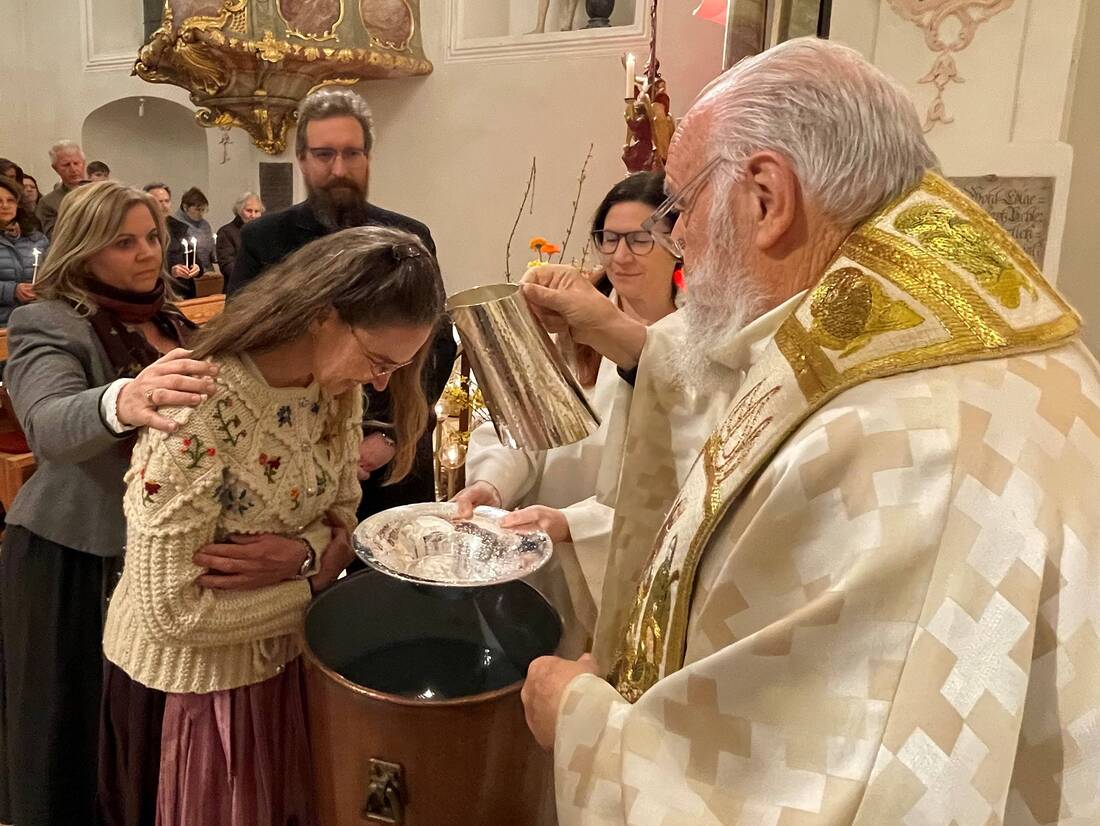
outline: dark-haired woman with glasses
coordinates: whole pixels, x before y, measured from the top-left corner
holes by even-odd
[[[593,630],[603,578],[613,513],[604,494],[614,490],[618,469],[607,455],[618,453],[617,437],[607,431],[619,382],[616,367],[585,346],[571,345],[577,373],[604,425],[585,441],[544,452],[511,450],[500,445],[491,426],[482,426],[472,434],[467,462],[468,486],[455,499],[462,506],[488,505],[518,509],[508,520],[514,527],[544,529],[555,542],[555,559],[561,567],[540,574],[537,582],[565,618],[565,653],[579,656]],[[592,241],[603,267],[591,276],[598,288],[631,317],[650,325],[676,310],[678,261],[641,225],[665,199],[663,173],[642,173],[627,177],[610,190],[597,209],[592,222]],[[669,232],[677,214],[671,213],[662,229]]]

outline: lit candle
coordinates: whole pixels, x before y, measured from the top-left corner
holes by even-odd
[[[625,65],[626,69],[626,80],[625,99],[630,100],[634,100],[634,93],[636,66],[635,56],[631,53],[627,53]]]
[[[192,266],[197,265],[197,242],[196,238],[192,236],[190,240],[191,241],[192,261]]]
[[[33,261],[32,280],[32,284],[36,282],[41,252],[40,248],[36,247],[33,250]]]
[[[445,448],[444,453],[445,466],[449,469],[457,469],[462,463],[461,449],[458,445],[452,444]]]
[[[446,473],[446,496],[449,501],[455,496],[456,480],[456,471],[463,465],[465,458],[465,450],[462,446],[452,443],[445,448],[442,452],[441,464]]]
[[[182,238],[180,242],[184,252],[185,258],[184,267],[190,269],[189,248],[189,244],[187,238]]]

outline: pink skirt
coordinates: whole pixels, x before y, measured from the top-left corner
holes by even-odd
[[[316,826],[311,812],[312,790],[310,755],[304,696],[304,678],[300,658],[290,662],[280,674],[259,684],[207,694],[167,694],[162,732],[157,826]]]

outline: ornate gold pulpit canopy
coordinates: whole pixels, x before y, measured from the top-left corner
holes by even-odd
[[[199,107],[196,118],[202,126],[237,126],[246,130],[259,148],[273,155],[285,150],[288,130],[295,124],[297,104],[316,87],[329,84],[353,85],[361,80],[429,74],[433,65],[424,57],[419,28],[419,0],[166,0],[161,24],[141,50],[133,72],[148,82],[173,84],[189,90],[192,102]]]

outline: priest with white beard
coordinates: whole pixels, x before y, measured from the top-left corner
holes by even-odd
[[[794,40],[737,65],[707,88],[679,125],[667,166],[669,203],[682,214],[671,236],[657,238],[686,258],[687,307],[650,330],[620,314],[573,271],[543,267],[527,273],[524,293],[551,329],[566,330],[617,363],[634,386],[620,407],[626,435],[611,551],[594,654],[575,662],[549,657],[533,662],[522,696],[536,739],[554,750],[559,823],[825,826],[1090,824],[1100,822],[1100,510],[1100,367],[1078,338],[1079,317],[1010,237],[985,213],[941,177],[906,93],[853,51],[824,41]]]

